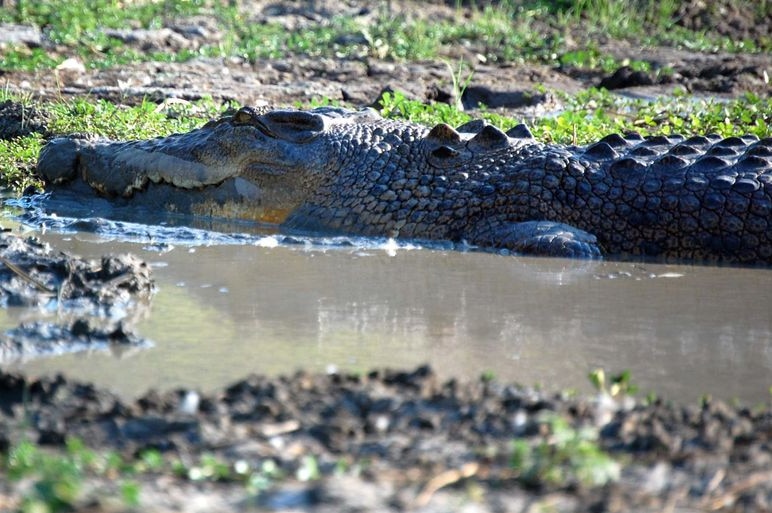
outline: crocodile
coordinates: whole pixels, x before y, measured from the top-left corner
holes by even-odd
[[[454,128],[442,122],[433,127],[383,118],[372,109],[350,110],[331,106],[307,110],[267,110],[245,107],[190,132],[147,140],[117,141],[70,136],[53,139],[42,150],[36,167],[49,192],[76,187],[83,193],[91,191],[118,203],[196,214],[250,219],[274,225],[283,233],[323,235],[339,234],[450,242],[459,246],[504,253],[568,257],[638,259],[763,266],[772,264],[772,138],[662,135],[613,134],[584,146],[549,144],[537,141],[523,123],[506,132],[479,119]]]

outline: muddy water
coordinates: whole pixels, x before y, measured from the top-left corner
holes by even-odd
[[[48,233],[42,236],[57,247],[86,256],[130,250],[152,263],[158,287],[149,315],[137,325],[139,334],[154,341],[154,348],[120,354],[100,353],[59,356],[17,365],[31,374],[61,372],[109,386],[126,396],[142,393],[149,387],[196,387],[209,390],[249,373],[288,373],[300,368],[322,371],[331,368],[360,371],[378,367],[410,367],[428,361],[443,375],[475,377],[484,372],[526,384],[540,384],[549,389],[570,388],[589,390],[587,373],[598,366],[613,371],[628,369],[643,392],[652,391],[672,399],[692,401],[704,394],[753,402],[768,398],[772,377],[772,271],[744,269],[524,258],[465,252],[422,249],[356,241],[352,244],[313,245],[313,241],[287,244],[270,237],[244,239],[238,244],[175,244],[151,241],[117,242],[93,233]],[[17,312],[1,312],[0,329],[9,328],[18,320]]]

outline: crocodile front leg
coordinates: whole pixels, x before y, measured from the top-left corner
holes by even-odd
[[[528,221],[526,222],[504,223],[492,229],[488,229],[469,240],[472,244],[499,249],[505,249],[515,253],[525,255],[576,258],[602,258],[602,252],[596,237],[590,233],[566,224],[549,221]]]

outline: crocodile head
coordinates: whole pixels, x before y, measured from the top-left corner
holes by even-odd
[[[245,207],[253,214],[248,216],[240,214],[236,217],[249,217],[277,224],[281,222],[319,188],[320,184],[333,177],[348,146],[334,134],[348,133],[348,129],[336,131],[336,127],[355,125],[382,119],[373,109],[354,111],[329,107],[320,108],[309,111],[283,110],[260,111],[251,107],[243,107],[234,114],[211,122],[203,127],[202,131],[210,131],[204,144],[200,145],[193,157],[199,162],[205,162],[213,171],[210,177],[218,180],[222,177],[227,177],[243,190],[252,192],[239,199],[242,213]]]
[[[38,162],[38,174],[52,187],[81,180],[103,196],[131,198],[132,203],[200,214],[212,214],[279,223],[311,194],[337,163],[341,146],[330,134],[333,126],[363,123],[381,118],[375,111],[368,109],[356,112],[328,107],[308,111],[280,110],[264,112],[245,106],[232,115],[222,117],[188,133],[146,140],[118,142],[109,140],[67,137],[52,140],[42,149]]]
[[[298,228],[348,231],[337,225],[346,217],[366,210],[375,212],[398,206],[397,191],[417,188],[417,180],[440,180],[466,170],[474,157],[487,156],[489,160],[530,140],[530,133],[522,125],[506,133],[481,121],[469,122],[455,129],[441,122],[432,129],[416,124],[385,119],[372,109],[355,111],[327,106],[307,111],[287,110],[260,111],[247,106],[230,115],[210,122],[200,128],[187,133],[147,140],[119,142],[68,137],[52,140],[41,150],[37,172],[46,180],[49,190],[96,192],[118,202],[153,209],[265,222]],[[381,223],[361,221],[357,233],[381,233]],[[393,183],[395,191],[386,191]]]

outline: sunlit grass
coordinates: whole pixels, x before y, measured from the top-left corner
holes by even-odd
[[[526,122],[535,136],[542,141],[572,144],[581,144],[591,142],[611,133],[637,132],[643,135],[682,133],[687,134],[703,134],[714,133],[724,136],[743,134],[753,134],[761,138],[772,136],[772,100],[749,94],[733,100],[696,99],[686,95],[677,95],[671,98],[665,97],[653,101],[624,98],[604,90],[592,89],[575,95],[562,95],[565,105],[563,110],[555,115],[528,119],[514,119],[492,112],[483,111],[475,116],[483,118],[504,129],[508,129],[521,122]],[[383,115],[430,125],[443,122],[456,126],[473,119],[471,115],[444,104],[427,105],[420,102],[409,100],[400,94],[386,94],[382,110]]]
[[[242,58],[250,61],[299,55],[362,59],[369,57],[396,60],[436,59],[453,53],[455,48],[473,45],[479,52],[479,57],[489,62],[511,62],[536,61],[555,65],[577,59],[576,46],[589,49],[600,36],[634,41],[646,45],[665,44],[703,51],[738,51],[751,52],[772,51],[772,40],[738,41],[711,33],[690,31],[676,25],[676,2],[587,0],[548,2],[541,0],[510,1],[464,11],[459,7],[455,16],[430,19],[390,11],[383,4],[375,8],[375,15],[367,18],[345,15],[323,18],[298,30],[288,30],[280,24],[254,21],[250,11],[219,2],[196,1],[120,2],[113,0],[43,0],[35,2],[18,2],[15,8],[0,9],[0,21],[31,24],[44,28],[52,44],[70,49],[61,54],[56,49],[9,47],[0,56],[0,69],[51,69],[67,57],[78,56],[90,67],[113,67],[141,61],[185,61],[197,56]],[[165,21],[196,14],[215,16],[223,38],[197,49],[163,52],[139,51],[104,33],[106,28],[123,29],[130,27],[161,28]],[[596,55],[585,58],[579,55],[584,65],[600,64],[605,70],[613,65],[610,55]]]

